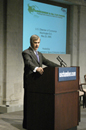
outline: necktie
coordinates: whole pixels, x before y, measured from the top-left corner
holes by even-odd
[[[37,51],[36,50],[36,55],[39,63],[39,56]]]

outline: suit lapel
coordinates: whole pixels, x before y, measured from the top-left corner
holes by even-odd
[[[31,47],[29,47],[29,50],[32,56],[32,58],[33,56],[35,60],[40,64],[40,62],[38,62],[38,60]],[[40,57],[39,55],[39,59],[40,61]],[[39,53],[38,52],[38,54],[39,54]]]

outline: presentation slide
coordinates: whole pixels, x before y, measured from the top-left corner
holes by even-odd
[[[40,43],[40,45],[38,51],[43,52],[41,53],[56,54],[66,54],[66,41],[67,23],[67,8],[65,8],[48,4],[43,3],[29,0],[24,0],[23,3],[23,50],[27,49],[30,45],[30,39],[31,35],[35,34],[39,36],[41,40]]]

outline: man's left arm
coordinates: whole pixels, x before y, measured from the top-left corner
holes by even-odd
[[[61,67],[61,66],[47,59],[42,55],[42,60],[43,62],[42,63],[47,66],[52,67]]]

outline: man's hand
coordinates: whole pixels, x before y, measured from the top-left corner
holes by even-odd
[[[40,73],[42,75],[44,71],[42,67],[38,67],[36,71]]]

